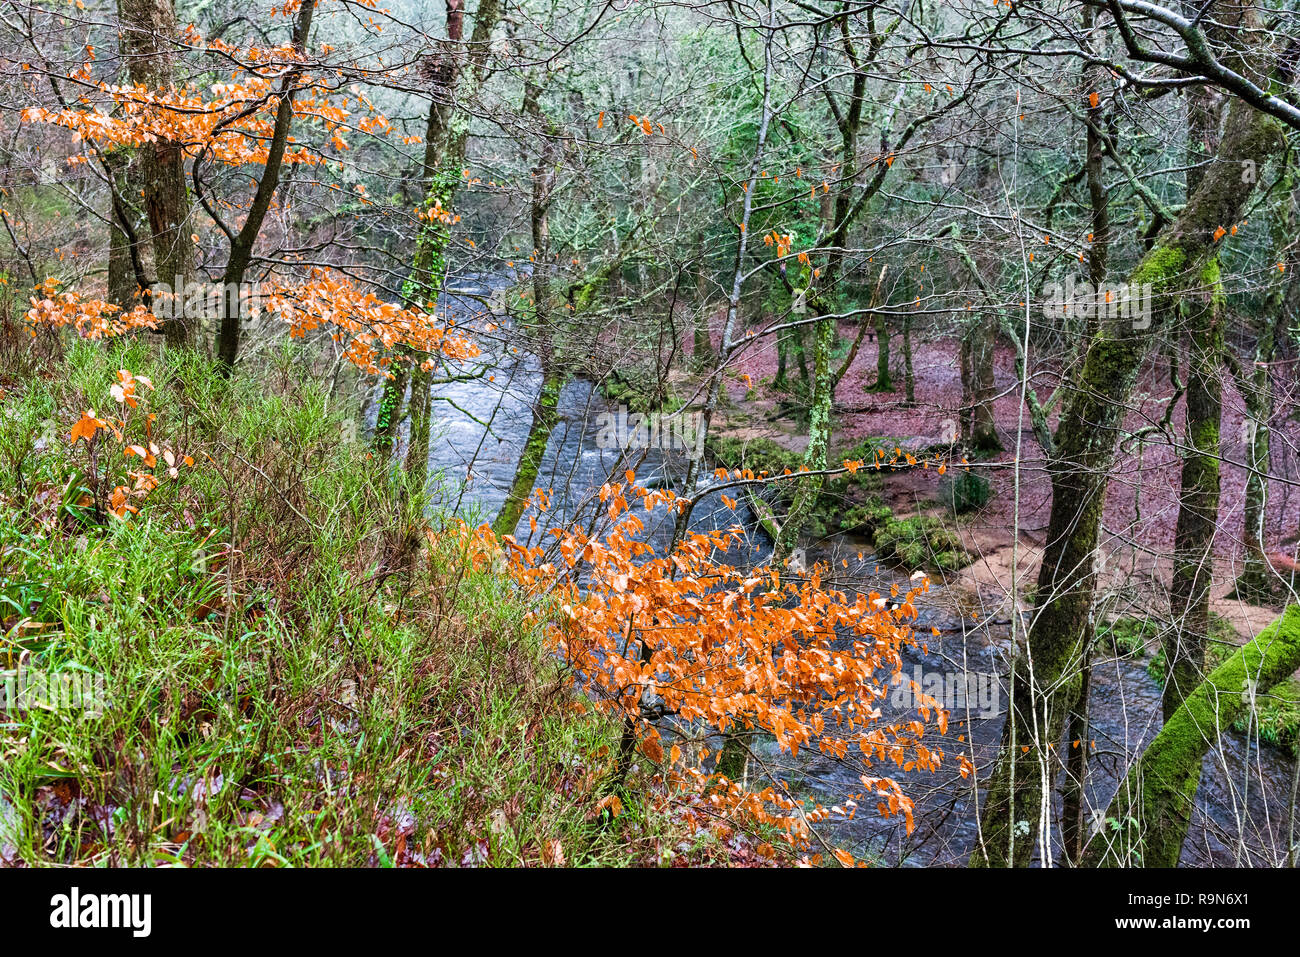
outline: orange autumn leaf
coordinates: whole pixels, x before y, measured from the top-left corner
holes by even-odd
[[[105,426],[101,420],[93,416],[93,412],[85,412],[77,423],[73,427],[70,433],[69,445],[75,445],[78,440],[83,438],[89,443],[94,437],[97,431]]]
[[[647,737],[641,741],[641,750],[650,760],[656,763],[661,763],[664,758],[664,752],[662,746],[657,738]]]

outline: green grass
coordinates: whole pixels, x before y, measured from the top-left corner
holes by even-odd
[[[624,812],[616,821],[594,811],[606,788],[620,727],[577,707],[524,604],[505,577],[471,567],[447,535],[430,542],[425,533],[438,504],[343,436],[346,410],[334,407],[296,351],[283,353],[272,368],[223,384],[206,362],[191,356],[166,366],[149,345],[76,345],[48,371],[4,384],[0,430],[0,668],[102,675],[107,705],[97,710],[33,708],[0,712],[0,859],[36,864],[349,865],[556,863],[662,863],[683,841],[643,760],[622,791]],[[83,409],[111,410],[108,390],[118,367],[152,376],[156,440],[196,458],[125,521],[63,506],[70,477],[88,469],[83,445],[68,447],[68,430]],[[117,448],[103,454],[108,470],[125,470],[126,459]]]

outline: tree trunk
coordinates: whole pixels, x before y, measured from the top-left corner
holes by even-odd
[[[993,402],[996,394],[995,379],[994,349],[996,342],[996,325],[975,314],[968,320],[961,343],[960,364],[963,397],[960,415],[961,434],[965,443],[972,448],[981,451],[999,451],[1002,447],[997,435]]]
[[[534,405],[531,425],[518,468],[506,500],[493,523],[493,529],[499,536],[513,534],[533,490],[550,435],[558,421],[558,401],[564,383],[558,375],[546,374],[537,400]]]
[[[286,72],[279,85],[279,97],[271,141],[263,174],[259,181],[243,226],[232,241],[223,280],[217,350],[221,370],[228,375],[233,368],[238,354],[242,317],[239,297],[227,294],[242,285],[252,260],[253,248],[278,186],[293,115],[293,101],[302,69],[296,66]],[[316,0],[302,0],[293,32],[292,44],[299,53],[305,50],[310,33]]]
[[[809,441],[803,457],[803,466],[814,473],[826,469],[832,421],[831,415],[834,383],[830,360],[834,341],[835,325],[833,318],[821,315],[814,326],[814,366],[813,389],[809,423]],[[822,474],[803,477],[797,480],[793,500],[774,550],[773,563],[779,562],[789,555],[797,543],[798,537],[807,518],[815,506],[825,480]]]
[[[958,425],[960,435],[964,441],[969,441],[973,428],[975,398],[974,376],[972,360],[972,327],[968,324],[973,321],[969,319],[959,344],[959,372],[962,394]]]
[[[431,410],[431,370],[418,362],[411,371],[410,424],[409,440],[403,468],[410,475],[415,487],[423,491],[427,484],[432,419]]]
[[[171,140],[161,139],[140,147],[142,184],[145,208],[151,229],[156,282],[174,292],[179,289],[183,295],[171,303],[170,317],[162,324],[168,346],[185,346],[191,341],[193,320],[184,316],[184,285],[191,269],[192,247],[189,225],[189,200],[185,175],[183,145]],[[174,51],[172,44],[178,30],[172,0],[118,0],[120,46],[131,82],[152,90],[163,89],[174,82]]]
[[[716,357],[712,344],[709,323],[709,288],[708,265],[703,238],[700,239],[696,263],[696,287],[695,318],[693,334],[693,364],[697,371],[704,371],[711,367]],[[782,361],[785,354],[781,353]]]
[[[879,307],[883,288],[883,284],[887,271],[888,266],[882,266],[871,297],[868,310],[861,315],[857,333],[843,361],[834,375],[833,386],[837,386],[853,365],[867,332],[874,327],[872,312]],[[904,323],[910,321],[910,313]],[[910,354],[908,359],[910,363]]]
[[[875,328],[878,352],[877,357],[877,377],[871,391],[882,392],[893,392],[893,385],[890,373],[890,347],[889,330],[887,320],[883,312],[877,312],[875,319]]]
[[[390,377],[384,380],[378,407],[373,443],[376,453],[386,461],[392,453],[397,433],[403,414],[403,404],[409,381],[411,362],[409,356],[400,352],[390,369]]]
[[[970,443],[974,449],[984,452],[1000,451],[1002,447],[996,431],[994,400],[996,395],[995,368],[996,324],[992,322],[979,322],[972,357],[974,385],[971,434]]]
[[[1220,486],[1219,465],[1223,332],[1218,301],[1222,295],[1216,259],[1212,259],[1206,270],[1209,302],[1197,303],[1192,299],[1190,366],[1186,391],[1185,453],[1182,463],[1180,505],[1176,524],[1171,604],[1173,626],[1164,642],[1168,668],[1163,697],[1163,713],[1167,721],[1203,678],[1205,654],[1208,638],[1213,539],[1217,521]]]
[[[904,365],[905,403],[908,408],[916,405],[915,390],[915,380],[911,339],[912,313],[904,315],[902,334]]]
[[[1066,759],[1066,778],[1062,802],[1062,843],[1066,863],[1075,867],[1079,863],[1087,835],[1087,823],[1084,797],[1089,769],[1090,718],[1089,713],[1091,681],[1092,647],[1088,647],[1081,665],[1083,678],[1078,701],[1069,714],[1065,735]]]
[[[1273,217],[1273,239],[1283,271],[1274,273],[1273,283],[1264,311],[1264,324],[1257,338],[1249,380],[1237,383],[1245,399],[1247,416],[1246,459],[1248,467],[1243,514],[1244,565],[1236,584],[1236,595],[1240,599],[1262,603],[1271,600],[1274,590],[1274,574],[1265,555],[1265,528],[1270,460],[1270,425],[1274,408],[1271,364],[1285,335],[1288,318],[1287,305],[1298,262],[1296,256],[1288,252],[1296,226],[1295,183],[1296,173],[1289,162],[1283,177],[1283,209]]]
[[[790,389],[787,375],[787,360],[790,347],[789,345],[791,330],[786,330],[777,332],[777,366],[773,381],[773,389],[784,393]]]
[[[107,285],[108,301],[129,312],[137,304],[148,304],[148,290],[141,290],[137,282],[130,238],[119,222],[110,197],[109,224],[109,251]],[[116,193],[117,201],[125,209],[134,210],[130,203],[124,201],[125,197],[139,194],[130,188],[139,178],[131,161],[130,151],[123,149],[105,151],[105,160],[112,177],[110,188]]]
[[[468,133],[468,118],[453,111],[462,81],[462,63],[467,62],[472,69],[471,78],[476,84],[482,72],[491,36],[500,14],[499,0],[480,0],[466,60],[461,49],[464,36],[464,0],[446,0],[446,24],[450,48],[430,61],[431,98],[426,127],[422,175],[426,211],[450,209],[459,182]],[[411,274],[403,288],[403,304],[410,309],[430,309],[440,294],[450,236],[448,225],[435,216],[425,217],[418,233]],[[382,452],[392,447],[392,436],[400,425],[405,379],[400,373],[385,381],[380,403],[381,418],[387,413],[384,431],[377,431],[376,448]],[[416,390],[429,390],[432,377],[417,368],[411,373],[412,417],[411,444],[428,448],[432,416],[426,412],[417,416]],[[397,362],[417,366],[422,362],[410,349],[399,349]],[[427,457],[417,463],[408,453],[406,463],[408,467],[427,468]]]
[[[550,435],[558,420],[558,401],[566,379],[561,371],[562,361],[556,353],[550,306],[550,288],[544,265],[549,259],[549,210],[555,177],[554,167],[556,160],[554,129],[541,112],[539,101],[540,89],[531,77],[525,84],[523,112],[537,124],[542,148],[532,172],[532,193],[530,207],[531,238],[536,258],[532,275],[534,307],[532,339],[542,366],[543,380],[539,396],[535,403],[528,437],[508,496],[493,524],[494,531],[499,535],[513,534],[533,489]]]
[[[1094,643],[1086,644],[1081,666],[1082,680],[1079,696],[1068,716],[1064,745],[1066,749],[1066,771],[1062,797],[1062,843],[1066,863],[1076,867],[1080,861],[1087,834],[1085,802],[1089,765],[1091,675]],[[1092,233],[1088,250],[1089,279],[1094,289],[1101,289],[1106,279],[1109,241],[1109,218],[1104,179],[1104,148],[1100,130],[1105,120],[1100,92],[1106,80],[1105,69],[1088,64],[1083,70],[1084,85],[1088,95],[1085,119],[1085,173],[1089,196]],[[1084,6],[1082,13],[1084,30],[1091,30],[1095,23],[1095,10]],[[1096,333],[1096,318],[1094,309],[1093,323],[1088,329],[1088,336]],[[1044,451],[1050,453],[1053,447],[1045,446]],[[1047,432],[1045,420],[1041,431]]]
[[[1092,639],[1098,532],[1116,441],[1137,373],[1174,294],[1200,285],[1205,265],[1214,252],[1214,232],[1221,223],[1238,221],[1250,191],[1240,180],[1240,161],[1265,162],[1282,144],[1277,123],[1243,102],[1234,99],[1226,123],[1222,154],[1235,160],[1208,167],[1199,188],[1164,235],[1159,236],[1130,277],[1130,283],[1151,284],[1154,297],[1151,328],[1101,327],[1090,343],[1081,367],[1072,379],[1055,439],[1056,457],[1050,465],[1053,499],[1046,544],[1036,590],[1036,609],[1026,648],[1020,649],[1013,666],[1012,698],[997,764],[991,776],[981,818],[981,841],[970,857],[972,866],[1029,865],[1044,801],[1050,801],[1050,752],[1062,738],[1065,717],[1077,702],[1082,684],[1081,662]]]
[[[793,339],[796,362],[799,374],[799,381],[803,391],[802,395],[807,395],[810,390],[811,381],[807,361],[806,336],[805,325],[794,326],[790,331]]]

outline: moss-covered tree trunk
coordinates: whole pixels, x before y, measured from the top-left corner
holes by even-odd
[[[1084,796],[1087,792],[1089,765],[1090,690],[1091,686],[1092,650],[1090,645],[1085,651],[1081,664],[1082,680],[1078,699],[1068,715],[1065,738],[1066,756],[1062,803],[1062,846],[1065,862],[1070,865],[1078,865],[1087,833]]]
[[[398,358],[389,367],[389,377],[383,383],[378,405],[373,441],[376,453],[385,461],[391,456],[400,422],[403,415],[403,405],[409,382],[411,363],[409,355],[399,351]]]
[[[882,46],[883,36],[872,27],[865,49],[858,48],[862,38],[856,35],[849,17],[842,10],[834,22],[851,81],[843,107],[837,104],[836,95],[827,93],[827,102],[840,135],[840,167],[833,205],[823,213],[829,213],[827,262],[822,277],[823,288],[833,293],[840,277],[851,225],[883,183],[886,167],[880,165],[872,182],[863,190],[858,191],[859,144],[864,118],[869,66]],[[814,298],[817,317],[813,331],[814,351],[809,418],[809,439],[802,465],[811,471],[825,470],[832,424],[831,415],[838,378],[830,363],[837,323],[830,315],[832,305],[830,294]],[[791,505],[774,549],[774,560],[780,560],[791,553],[824,485],[824,476],[812,475],[797,480]],[[803,346],[804,326],[796,326],[797,355],[803,381],[808,382]],[[878,347],[887,352],[887,335],[881,336],[884,320],[883,314],[876,314]],[[887,125],[882,129],[882,142],[888,134]],[[888,355],[884,360],[887,384]],[[883,384],[878,376],[877,389]]]
[[[1263,324],[1256,341],[1251,370],[1247,379],[1237,383],[1245,398],[1247,418],[1246,461],[1248,466],[1243,511],[1244,561],[1236,586],[1237,597],[1248,601],[1266,602],[1274,592],[1274,575],[1265,556],[1265,519],[1267,508],[1270,455],[1270,424],[1274,409],[1271,364],[1286,333],[1289,300],[1300,258],[1290,251],[1296,228],[1296,170],[1289,162],[1279,185],[1283,196],[1272,218],[1273,241],[1281,268],[1273,273],[1270,291],[1263,314]]]
[[[531,177],[530,228],[535,260],[532,277],[534,307],[531,334],[534,349],[542,366],[543,379],[539,395],[534,405],[530,429],[509,493],[493,524],[494,531],[499,535],[513,534],[533,489],[550,435],[558,421],[558,401],[565,381],[561,358],[556,351],[556,338],[550,306],[550,286],[545,264],[549,261],[549,210],[555,177],[556,148],[555,131],[540,109],[540,88],[535,79],[531,77],[525,84],[523,111],[538,127],[541,149]]]
[[[1300,667],[1300,606],[1290,605],[1280,617],[1230,657],[1184,699],[1127,774],[1107,812],[1102,830],[1093,836],[1083,862],[1089,866],[1177,867],[1194,804],[1204,756],[1231,724],[1251,706],[1254,700]]]
[[[813,394],[809,419],[809,441],[804,454],[802,465],[811,472],[818,473],[826,468],[832,422],[832,405],[834,386],[831,359],[835,330],[834,320],[827,316],[820,316],[814,326]],[[774,550],[773,562],[779,562],[789,555],[795,546],[803,526],[816,504],[825,480],[824,475],[814,474],[797,479],[790,510],[781,526],[781,532]]]
[[[426,212],[449,210],[461,178],[460,171],[464,159],[468,133],[468,117],[454,108],[464,96],[462,73],[468,64],[470,85],[481,83],[492,33],[500,17],[500,0],[480,0],[467,52],[464,48],[464,0],[446,0],[447,47],[428,61],[427,68],[432,94],[427,118],[422,173]],[[403,365],[409,369],[412,400],[411,444],[428,449],[432,417],[427,397],[415,398],[430,389],[432,376],[413,352],[399,350],[397,370],[385,381],[380,400],[375,442],[378,452],[390,451],[400,422],[407,379]],[[439,216],[429,215],[421,222],[410,276],[402,292],[406,308],[432,308],[440,294],[450,236],[449,225]],[[427,455],[416,462],[408,453],[407,468],[427,469]]]
[[[1270,426],[1274,405],[1270,363],[1275,354],[1277,333],[1274,323],[1269,321],[1256,344],[1254,363],[1245,397],[1248,427],[1246,456],[1248,469],[1243,509],[1244,554],[1242,571],[1236,582],[1236,595],[1243,600],[1262,602],[1269,601],[1273,593],[1273,573],[1265,554],[1265,520],[1267,508],[1268,484],[1267,477],[1270,465]],[[1278,327],[1282,324],[1282,310],[1277,311]]]
[[[1184,450],[1181,469],[1179,510],[1176,523],[1170,603],[1172,624],[1163,641],[1168,664],[1162,706],[1167,721],[1188,694],[1202,680],[1209,627],[1209,592],[1213,565],[1212,552],[1219,497],[1219,433],[1222,399],[1219,377],[1223,356],[1223,334],[1218,300],[1222,295],[1217,256],[1207,262],[1201,288],[1190,291],[1181,305],[1187,320],[1190,356],[1185,398]],[[1214,155],[1220,117],[1214,96],[1204,87],[1191,87],[1186,90],[1187,130],[1187,195],[1193,195],[1203,182],[1205,163]]]
[[[1098,532],[1117,440],[1139,369],[1174,295],[1199,284],[1220,224],[1238,221],[1250,193],[1239,177],[1243,160],[1262,166],[1282,143],[1277,123],[1240,101],[1232,102],[1226,122],[1221,154],[1234,160],[1209,166],[1197,192],[1128,278],[1132,284],[1151,284],[1154,296],[1151,323],[1103,323],[1088,345],[1084,360],[1068,384],[1066,401],[1055,437],[1056,455],[1049,467],[1053,496],[1046,542],[1037,583],[1035,615],[1024,647],[1018,649],[1013,666],[1011,702],[997,762],[989,779],[981,819],[980,841],[969,859],[972,866],[1028,866],[1052,799],[1056,747],[1062,738],[1065,718],[1080,698],[1085,647],[1093,640]]]
[[[550,435],[558,422],[558,403],[563,384],[561,377],[552,373],[544,375],[540,393],[534,404],[530,429],[515,476],[505,502],[493,523],[493,529],[499,535],[513,534],[533,490]]]
[[[416,364],[411,373],[410,422],[409,440],[404,461],[404,470],[413,477],[416,488],[423,489],[427,482],[431,435],[431,371],[422,364]]]
[[[1163,694],[1163,711],[1166,721],[1202,680],[1209,629],[1209,607],[1214,537],[1217,522],[1220,487],[1219,463],[1220,449],[1219,432],[1222,403],[1221,374],[1224,342],[1219,303],[1221,292],[1217,258],[1212,258],[1204,271],[1202,302],[1195,296],[1188,296],[1191,352],[1186,393],[1185,447],[1181,470],[1181,495],[1176,525],[1170,602],[1173,625],[1163,642],[1169,669]]]
[[[1064,746],[1066,750],[1065,777],[1062,789],[1062,844],[1066,864],[1078,865],[1087,833],[1085,798],[1090,768],[1090,697],[1094,644],[1088,643],[1081,664],[1082,679],[1078,698],[1068,714]],[[1104,184],[1104,148],[1101,132],[1105,119],[1103,101],[1099,93],[1107,79],[1104,68],[1089,63],[1083,67],[1082,75],[1087,105],[1085,115],[1085,175],[1088,188],[1092,234],[1088,254],[1089,279],[1095,289],[1100,289],[1106,280],[1109,245],[1109,222],[1108,199]],[[1095,26],[1095,11],[1090,6],[1082,9],[1082,25],[1086,31]],[[1087,333],[1096,334],[1095,320]],[[1046,432],[1045,419],[1039,429]],[[1055,446],[1045,446],[1046,452]]]

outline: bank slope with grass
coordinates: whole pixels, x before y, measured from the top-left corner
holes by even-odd
[[[435,502],[345,435],[349,410],[334,407],[299,353],[285,352],[269,367],[224,381],[193,355],[166,365],[150,347],[126,344],[107,349],[83,344],[58,357],[29,353],[4,369],[0,441],[0,662],[13,687],[33,676],[87,675],[96,700],[10,702],[0,717],[0,862],[11,865],[320,865],[605,864],[727,861],[745,853],[708,837],[687,837],[646,761],[622,788],[615,820],[605,786],[620,728],[586,710],[566,687],[536,623],[506,578],[467,562]],[[133,373],[126,403],[118,369]]]

